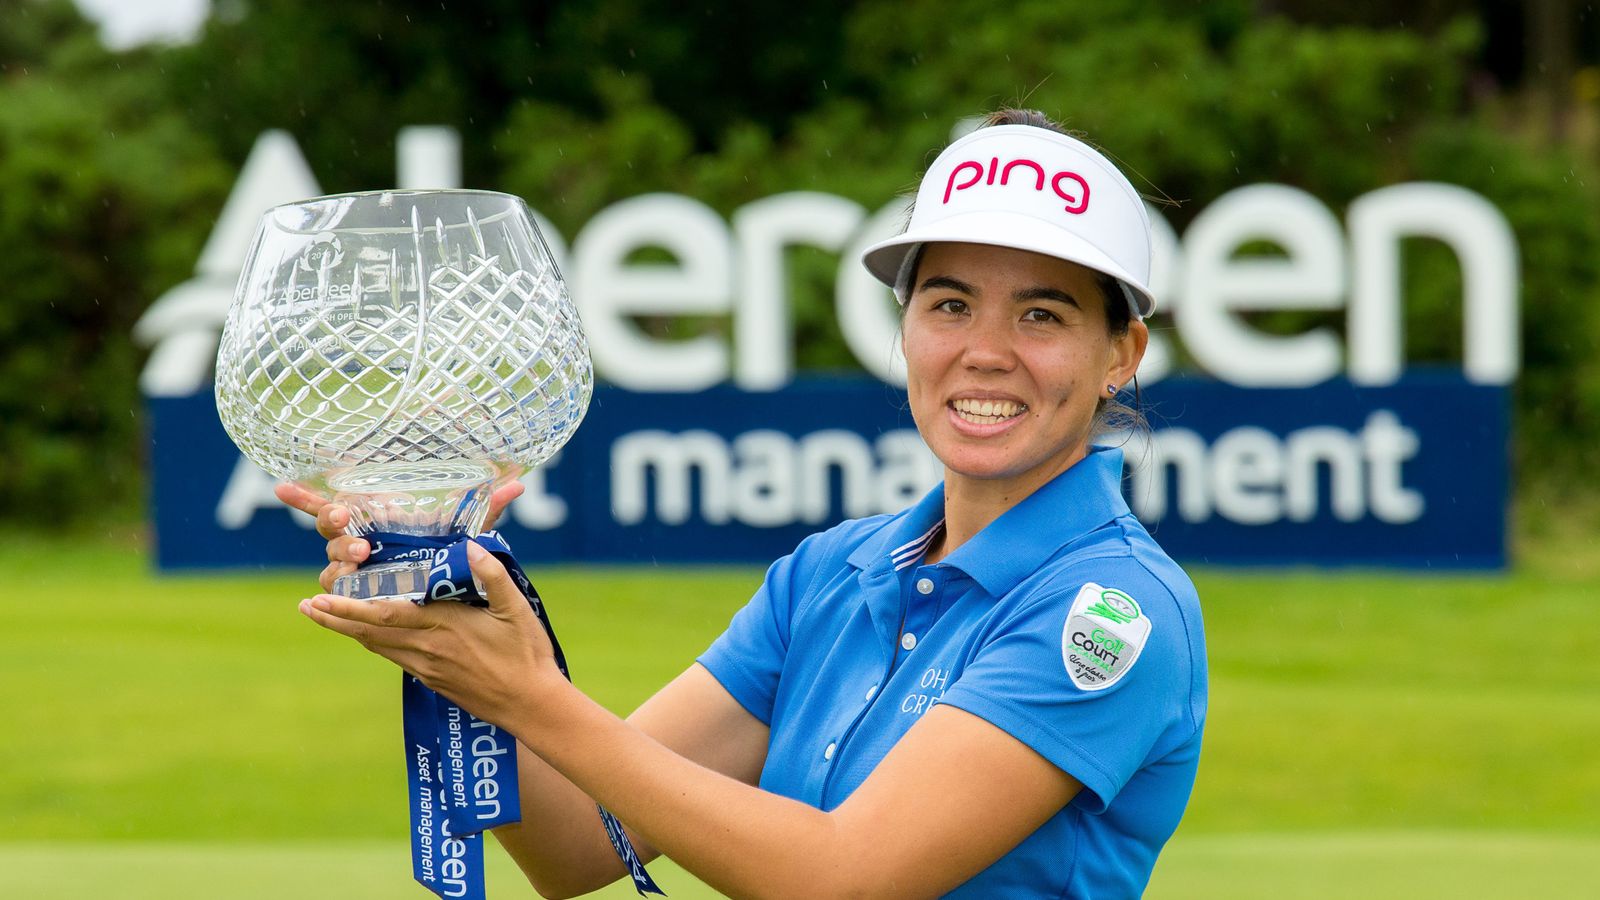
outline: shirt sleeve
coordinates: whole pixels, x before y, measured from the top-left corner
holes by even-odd
[[[794,552],[776,561],[768,570],[761,586],[748,603],[735,614],[728,627],[697,660],[717,679],[744,708],[764,724],[770,725],[779,681],[790,641],[790,627],[796,608],[815,574],[831,531],[807,537]]]
[[[1190,644],[1179,604],[1168,587],[1152,576],[1130,577],[1113,572],[1072,581],[1070,590],[1026,601],[988,630],[981,646],[939,701],[977,715],[1009,733],[1082,783],[1089,793],[1074,801],[1093,814],[1103,812],[1137,770],[1192,734],[1195,726],[1188,711],[1192,677]],[[1128,668],[1107,684],[1094,684],[1094,675],[1075,681],[1069,671],[1068,656],[1076,650],[1075,632],[1083,631],[1084,617],[1072,614],[1076,597],[1090,584],[1097,590],[1112,588],[1119,594],[1135,597],[1151,629]]]

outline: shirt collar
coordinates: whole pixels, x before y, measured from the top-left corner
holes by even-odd
[[[944,520],[944,486],[941,481],[917,503],[893,519],[871,538],[863,542],[846,560],[849,564],[866,572],[891,571],[907,561],[920,561],[928,543],[938,532]]]
[[[1124,454],[1117,448],[1091,447],[1087,456],[1015,505],[941,562],[966,573],[995,598],[1006,594],[1068,543],[1129,512],[1121,491]],[[847,560],[861,570],[892,570],[910,560],[919,560],[929,539],[943,522],[944,492],[942,483],[872,540],[866,541]]]
[[[943,563],[967,573],[993,597],[1002,597],[1039,568],[1061,548],[1105,524],[1130,512],[1121,492],[1123,455],[1119,448],[1091,447],[1087,456],[1015,505],[946,558]]]

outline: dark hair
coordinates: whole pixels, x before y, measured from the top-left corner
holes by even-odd
[[[1092,430],[1094,436],[1121,431],[1146,431],[1149,427],[1142,412],[1142,397],[1136,376],[1133,381],[1133,404],[1124,403],[1121,393],[1111,397],[1102,396],[1097,404]],[[1133,316],[1131,304],[1122,284],[1114,277],[1094,271],[1096,283],[1102,296],[1109,335],[1114,339],[1125,337],[1129,332]],[[1040,128],[1086,141],[1086,134],[1069,130],[1039,110],[1004,107],[987,114],[979,124],[979,128],[1001,125],[1023,125]],[[913,260],[907,290],[914,284],[921,253],[918,249]]]

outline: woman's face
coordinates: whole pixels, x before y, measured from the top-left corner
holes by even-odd
[[[934,243],[925,247],[906,307],[903,334],[911,409],[923,439],[953,475],[996,482],[999,488],[1031,492],[1084,456],[1098,401],[1107,395],[1107,384],[1122,385],[1133,376],[1149,337],[1144,325],[1136,320],[1120,338],[1109,335],[1104,298],[1092,272],[1077,264],[1030,252],[968,243]]]

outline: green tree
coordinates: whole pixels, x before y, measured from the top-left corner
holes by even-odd
[[[128,513],[140,489],[140,402],[136,381],[141,359],[128,336],[135,319],[156,293],[187,275],[227,185],[226,173],[204,141],[160,101],[159,72],[146,55],[109,55],[69,3],[8,3],[0,28],[0,212],[0,345],[7,349],[0,359],[0,519],[52,511],[52,518]]]
[[[488,141],[523,104],[540,103],[591,114],[605,106],[611,78],[643,78],[700,150],[714,146],[730,123],[749,122],[781,134],[793,118],[845,85],[840,59],[845,0],[822,0],[812,4],[650,2],[643,0],[531,3],[509,0],[471,2],[335,4],[306,0],[222,4],[197,44],[173,50],[167,61],[172,98],[204,133],[214,136],[228,159],[243,159],[258,132],[271,126],[293,132],[330,190],[377,188],[392,182],[393,136],[398,124],[452,125],[466,135],[464,164],[469,181],[486,184],[498,172],[498,158]]]

